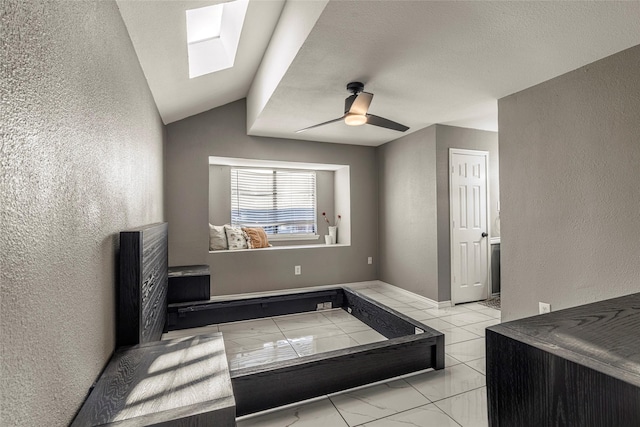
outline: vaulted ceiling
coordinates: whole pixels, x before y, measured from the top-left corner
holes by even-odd
[[[409,126],[408,134],[436,123],[497,131],[497,99],[506,96],[640,43],[640,2],[559,2],[345,1],[250,0],[233,68],[191,79],[188,74],[185,10],[221,3],[217,1],[156,1],[118,0],[119,7],[163,121],[169,123],[247,97],[247,133],[254,135],[376,146],[401,137],[403,133],[369,125],[353,127],[337,122],[301,133],[296,130],[342,116],[347,82],[363,81],[366,91],[375,94],[369,112]]]

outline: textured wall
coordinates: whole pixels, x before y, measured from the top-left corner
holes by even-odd
[[[112,2],[89,2],[1,0],[2,90],[0,200],[2,231],[0,235],[2,384],[1,426],[60,426],[69,424],[114,348],[115,314],[114,299],[117,234],[122,229],[163,220],[162,176],[163,128],[116,5]]]
[[[167,208],[166,214],[169,225],[169,265],[209,264],[211,268],[212,295],[219,295],[312,286],[377,279],[377,212],[378,202],[376,152],[373,147],[332,144],[273,138],[246,136],[246,104],[244,99],[167,125],[167,157],[165,181]],[[208,252],[209,173],[208,156],[339,164],[350,165],[351,203],[351,246],[345,247],[212,253]],[[302,265],[302,275],[294,276],[294,265]],[[367,256],[374,257],[374,265],[367,265]]]
[[[499,200],[499,170],[498,133],[472,129],[441,125],[436,125],[437,187],[438,211],[437,215],[438,227],[438,249],[439,301],[446,301],[451,299],[451,267],[449,189],[449,148],[454,148],[485,151],[489,151],[489,200],[488,205],[491,236],[500,236],[500,225],[497,206]]]
[[[379,220],[380,224],[380,280],[438,301],[437,207],[436,192],[436,127],[432,126],[378,147],[379,188],[380,192]]]
[[[499,100],[501,220],[502,319],[509,320],[537,314],[539,300],[550,303],[554,310],[640,291],[640,45],[505,98]]]

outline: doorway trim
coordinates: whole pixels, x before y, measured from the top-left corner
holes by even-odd
[[[453,172],[452,158],[454,154],[459,154],[480,155],[485,157],[485,185],[486,189],[485,194],[486,199],[485,201],[486,213],[485,217],[486,223],[486,232],[488,236],[485,239],[487,258],[486,299],[491,298],[491,246],[489,242],[491,237],[490,204],[490,187],[489,176],[490,172],[489,165],[489,151],[453,148],[449,148],[448,162],[449,192],[449,235],[450,257],[450,279],[451,307],[459,303],[454,298],[454,292],[453,288],[454,284],[453,241],[453,228],[454,214],[451,208],[453,195],[452,186],[452,178]]]

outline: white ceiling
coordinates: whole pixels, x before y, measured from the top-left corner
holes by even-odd
[[[285,0],[250,1],[237,52],[234,67],[214,73],[190,79],[187,53],[186,10],[208,6],[226,2],[223,0],[193,1],[116,0],[163,122],[167,124],[246,97],[249,88],[278,20]]]
[[[163,120],[167,123],[246,97],[248,108],[248,134],[255,135],[377,146],[405,134],[372,126],[350,127],[340,122],[298,134],[295,130],[342,116],[348,81],[363,81],[367,91],[375,94],[369,112],[410,126],[409,133],[436,123],[497,131],[497,99],[534,85],[640,43],[640,2],[543,2],[309,1],[262,1],[251,0],[234,68],[195,79],[188,80],[184,10],[216,3],[187,1],[155,2],[118,0],[121,11]]]

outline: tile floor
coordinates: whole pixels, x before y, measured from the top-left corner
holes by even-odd
[[[290,359],[385,340],[384,336],[341,309],[335,309],[318,312],[304,313],[228,323],[168,332],[163,335],[163,340],[222,331],[225,344],[225,348],[230,369],[244,368],[272,362]]]
[[[293,425],[297,427],[333,427],[456,426],[471,427],[487,425],[484,328],[500,323],[500,311],[473,303],[438,309],[402,290],[380,282],[370,282],[354,288],[358,291],[445,334],[445,369],[440,371],[428,370],[282,407],[260,413],[238,418],[238,427],[281,427]],[[165,339],[188,334],[222,331],[224,336],[230,367],[248,366],[372,342],[386,338],[341,310],[335,310],[224,324],[165,334]]]
[[[445,426],[487,426],[484,331],[486,327],[500,323],[500,311],[474,303],[441,309],[437,309],[390,285],[375,282],[365,287],[358,287],[356,290],[438,330],[445,334],[446,369],[438,371],[429,370],[333,394],[309,401],[239,418],[237,427],[281,427],[293,425],[297,427],[318,427],[360,426],[366,427],[425,426],[436,427]]]

